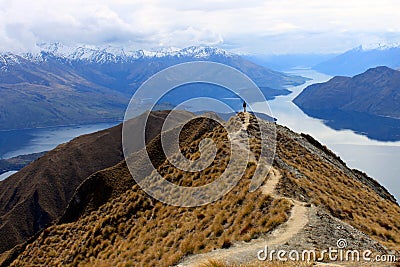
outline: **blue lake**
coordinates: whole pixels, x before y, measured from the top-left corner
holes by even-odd
[[[306,87],[314,83],[325,82],[332,77],[310,70],[298,70],[290,72],[313,79],[303,85],[289,88],[293,93],[286,96],[280,96],[269,102],[270,108],[274,117],[278,119],[278,124],[284,125],[297,132],[308,133],[341,157],[345,161],[349,167],[358,169],[365,172],[383,185],[395,196],[397,200],[400,200],[400,178],[399,180],[400,166],[399,162],[400,154],[400,141],[396,142],[385,142],[372,140],[363,135],[358,134],[350,130],[335,130],[325,125],[322,120],[309,117],[291,101]],[[262,112],[265,105],[262,103],[256,103],[252,105],[253,110],[257,112]]]
[[[313,79],[304,84],[296,87],[287,88],[293,92],[289,95],[276,97],[274,100],[268,102],[270,106],[273,116],[278,119],[279,124],[284,125],[297,132],[308,133],[325,145],[337,154],[346,162],[349,167],[358,169],[365,172],[370,176],[376,179],[383,185],[400,201],[400,178],[399,180],[400,166],[399,162],[400,154],[400,142],[385,142],[372,140],[363,135],[358,134],[350,130],[335,130],[325,125],[322,120],[312,118],[308,116],[297,107],[292,101],[304,88],[311,84],[319,82],[325,82],[332,77],[309,70],[297,70],[290,72]],[[27,154],[49,150],[80,135],[98,131],[119,124],[118,123],[104,123],[36,129],[5,131],[0,131],[0,158],[7,158],[23,154]],[[265,103],[252,103],[251,108],[255,111],[269,113],[264,111]],[[11,174],[4,173],[0,180]]]
[[[0,131],[0,158],[10,158],[15,156],[34,153],[51,150],[61,143],[65,143],[78,136],[85,134],[94,132],[111,127],[118,124],[120,122],[116,122],[112,123],[102,123],[83,125],[67,126],[43,128],[18,130]]]
[[[18,171],[10,171],[0,174],[0,181],[1,181],[16,173]]]

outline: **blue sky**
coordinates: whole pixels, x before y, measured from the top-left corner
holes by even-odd
[[[36,43],[59,41],[68,45],[86,44],[93,45],[103,45],[108,44],[136,49],[155,49],[163,47],[184,47],[192,45],[204,45],[217,46],[234,52],[256,54],[317,53],[341,52],[360,45],[373,46],[380,44],[400,44],[400,0],[335,0],[269,0],[265,1],[251,0],[199,0],[195,1],[175,0],[147,0],[143,1],[125,0],[96,1],[58,0],[39,0],[35,1],[17,0],[10,1],[0,0],[0,51],[34,51]]]

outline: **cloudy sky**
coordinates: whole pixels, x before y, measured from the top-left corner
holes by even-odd
[[[135,49],[155,49],[163,47],[184,47],[192,45],[207,45],[216,46],[236,52],[255,54],[316,53],[340,52],[360,45],[371,46],[382,44],[400,44],[400,0],[285,0],[194,0],[144,0],[140,1],[130,0],[80,0],[14,0],[8,1],[0,0],[0,51],[32,51],[37,43],[61,42],[68,45],[82,44],[123,46]]]

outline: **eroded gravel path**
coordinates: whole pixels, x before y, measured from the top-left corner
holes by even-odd
[[[276,187],[282,176],[278,169],[271,168],[266,182],[261,188],[263,194],[270,195],[275,198],[284,198],[290,201],[293,205],[291,210],[289,219],[264,238],[253,240],[248,243],[243,242],[234,244],[233,246],[227,249],[220,249],[207,253],[194,255],[186,258],[177,266],[184,266],[191,267],[198,266],[211,259],[221,261],[230,264],[240,264],[257,261],[257,252],[267,246],[274,246],[282,244],[286,242],[296,235],[306,226],[309,221],[308,217],[309,209],[305,203],[289,198],[283,197],[276,193]],[[241,131],[245,130],[249,125],[249,121],[250,117],[248,113],[245,113],[245,120],[243,127],[234,135],[239,135]],[[255,158],[253,154],[250,158],[251,159]],[[234,140],[237,136],[233,136]],[[244,145],[243,148],[247,148]]]

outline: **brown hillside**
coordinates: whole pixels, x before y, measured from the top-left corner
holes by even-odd
[[[297,199],[310,214],[310,223],[305,226],[308,235],[306,241],[296,238],[289,242],[311,242],[313,247],[326,248],[325,245],[334,246],[334,237],[343,236],[353,241],[354,248],[379,247],[377,241],[392,249],[400,249],[400,208],[390,195],[371,179],[351,170],[336,156],[326,148],[315,142],[284,127],[278,126],[278,145],[274,165],[276,172],[282,175],[277,185],[278,195],[267,193],[261,188],[252,193],[248,191],[250,180],[255,168],[255,158],[248,165],[244,176],[233,190],[216,202],[196,208],[180,208],[164,204],[149,197],[135,184],[129,190],[117,197],[113,198],[97,209],[85,214],[74,222],[52,226],[45,230],[37,239],[32,241],[12,264],[12,266],[159,266],[167,266],[178,263],[183,257],[192,254],[205,253],[217,248],[228,248],[239,241],[249,241],[256,238],[262,239],[295,214],[292,199]],[[210,182],[223,172],[223,162],[229,161],[229,150],[223,143],[217,143],[220,168],[207,169],[201,174],[180,171],[172,167],[170,163],[159,158],[158,171],[173,182],[185,185],[198,185]],[[189,148],[196,147],[200,140],[206,137],[224,140],[226,133],[218,124],[197,137],[199,138],[182,146],[188,158],[195,158],[197,151]],[[129,180],[129,173],[123,163],[103,171],[119,181]],[[251,150],[256,156],[258,145],[255,120],[251,118],[251,127],[246,128],[253,136]],[[147,148],[152,149],[158,144],[152,142]],[[231,119],[228,125],[237,122],[237,117]],[[269,174],[267,181],[274,178]],[[238,116],[243,120],[243,113]],[[368,236],[376,240],[372,242]]]
[[[22,242],[52,222],[61,215],[76,188],[87,176],[96,171],[117,164],[122,158],[121,147],[120,126],[119,126],[93,134],[79,137],[66,144],[61,145],[46,154],[23,169],[19,172],[0,183],[0,252],[3,252]]]
[[[97,210],[100,206],[113,199],[121,195],[135,184],[135,180],[131,176],[124,160],[115,166],[95,173],[87,178],[77,189],[59,223],[66,223],[75,221],[82,216],[90,214],[91,211]],[[187,145],[195,141],[206,132],[210,131],[216,127],[218,123],[205,118],[201,118],[190,122],[184,127],[183,132],[180,137],[182,146]],[[165,155],[161,153],[162,149],[161,142],[161,136],[159,135],[150,141],[147,150],[152,159],[155,167],[159,167],[165,160]],[[143,158],[146,150],[142,149],[131,155],[137,170],[143,165]],[[187,116],[185,113],[181,113],[180,120]],[[149,172],[141,175],[149,175]],[[137,173],[135,179],[139,178]],[[160,129],[152,129],[155,131]]]
[[[40,230],[56,221],[64,212],[76,189],[85,178],[98,171],[115,165],[123,159],[121,140],[121,124],[112,128],[76,138],[70,142],[59,146],[46,154],[6,180],[0,182],[0,253],[4,252],[25,241]],[[147,136],[149,141],[155,137],[160,130],[168,112],[155,112],[149,116]],[[144,123],[145,114],[131,120],[127,125],[134,129],[142,127]],[[189,116],[183,114],[181,120]],[[135,151],[141,148],[135,146]]]
[[[294,103],[304,110],[320,111],[329,110],[327,111],[338,110],[365,113],[383,117],[400,118],[400,72],[384,66],[373,68],[351,78],[347,77],[336,76],[327,82],[311,85],[308,87],[294,99]]]
[[[364,174],[350,169],[335,155],[325,147],[321,150],[320,145],[310,144],[309,139],[295,133],[284,127],[280,127],[278,133],[277,164],[283,173],[283,179],[278,190],[284,195],[311,202],[326,209],[334,216],[348,223],[390,248],[400,250],[400,208],[392,195],[375,181]]]

